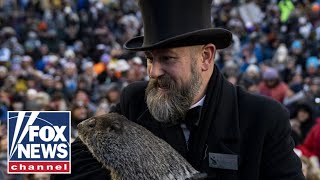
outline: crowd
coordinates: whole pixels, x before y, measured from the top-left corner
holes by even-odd
[[[121,89],[133,81],[148,80],[143,52],[134,53],[123,50],[122,44],[132,37],[143,33],[141,18],[136,2],[129,0],[0,0],[0,119],[1,123],[0,134],[1,139],[0,150],[1,169],[6,172],[6,118],[8,110],[52,110],[59,111],[70,110],[72,114],[72,138],[77,136],[76,125],[83,120],[94,115],[107,113],[111,107],[119,101]],[[304,172],[308,179],[320,179],[319,167],[320,147],[320,1],[294,0],[267,1],[259,0],[250,2],[225,0],[214,0],[212,7],[212,21],[214,26],[227,28],[233,32],[233,44],[229,48],[219,51],[216,60],[216,64],[230,82],[241,86],[252,93],[268,96],[278,101],[287,107],[290,114],[290,122],[292,126],[292,136],[296,144],[296,151],[303,163]],[[34,175],[4,175],[8,179],[38,179]]]

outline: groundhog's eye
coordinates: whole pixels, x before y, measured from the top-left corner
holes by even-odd
[[[120,123],[114,123],[111,125],[111,129],[117,131],[121,130],[121,126],[122,127]]]
[[[95,119],[93,119],[89,121],[88,126],[90,128],[94,128],[96,123]]]

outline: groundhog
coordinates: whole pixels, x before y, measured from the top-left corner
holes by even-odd
[[[156,179],[161,180],[169,180],[176,179],[180,180],[189,179],[201,179],[205,178],[206,174],[200,173],[196,170],[177,152],[167,143],[154,135],[149,131],[143,127],[129,120],[124,116],[114,113],[111,113],[90,118],[82,122],[78,125],[79,137],[88,148],[93,155],[106,169],[110,170],[112,179],[115,180],[144,180]]]

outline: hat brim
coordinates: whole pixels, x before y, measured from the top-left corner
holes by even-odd
[[[190,32],[169,38],[165,39],[153,44],[145,45],[143,44],[144,38],[144,36],[139,36],[131,39],[126,42],[123,47],[128,50],[135,51],[142,51],[161,48],[167,48],[187,46],[195,45],[199,45],[203,44],[212,43],[216,46],[217,49],[223,49],[227,47],[231,44],[232,40],[232,33],[229,31],[225,29],[221,28],[210,28],[206,29],[203,29]]]

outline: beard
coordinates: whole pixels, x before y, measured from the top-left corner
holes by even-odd
[[[196,61],[192,60],[191,66],[191,70],[192,74],[191,80],[184,84],[178,85],[172,78],[167,75],[164,75],[157,79],[150,79],[146,91],[146,101],[149,111],[154,118],[158,121],[164,123],[172,124],[176,124],[180,123],[179,119],[183,118],[190,107],[195,97],[199,91],[202,82],[200,74],[196,69]],[[158,89],[159,87],[163,88],[163,91]]]

